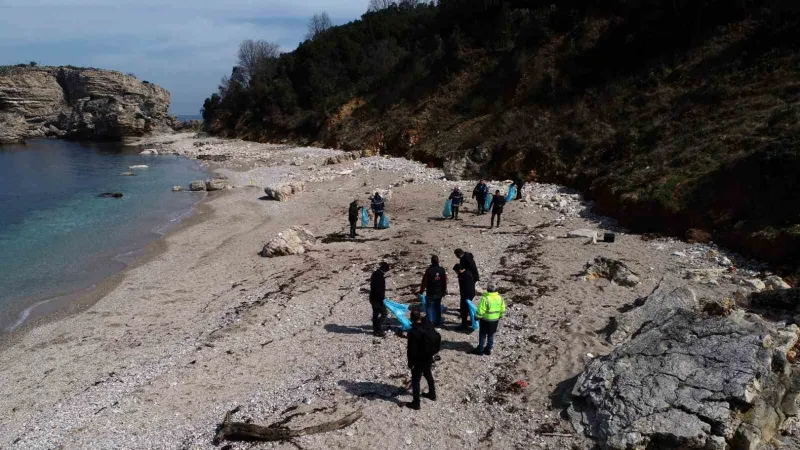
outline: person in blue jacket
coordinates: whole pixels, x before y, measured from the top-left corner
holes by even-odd
[[[375,193],[371,200],[371,208],[374,214],[374,229],[375,227],[377,230],[380,220],[383,216],[385,208],[385,202],[378,192]]]
[[[450,219],[458,220],[458,215],[460,206],[463,201],[463,195],[457,186],[456,186],[448,198],[451,202],[451,215]]]

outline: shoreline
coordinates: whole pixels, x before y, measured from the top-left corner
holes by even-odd
[[[129,272],[151,261],[168,250],[167,240],[173,234],[195,225],[213,216],[213,210],[204,204],[210,197],[206,195],[193,206],[189,212],[183,213],[175,224],[166,224],[158,229],[168,228],[165,232],[153,231],[157,236],[143,247],[125,254],[135,252],[140,253],[128,262],[116,259],[124,254],[116,255],[113,260],[125,266],[119,271],[104,278],[98,283],[87,288],[78,289],[72,292],[44,299],[26,308],[20,315],[28,315],[18,323],[0,333],[0,352],[17,343],[28,333],[44,325],[64,319],[82,313],[101,300],[118,286]],[[31,311],[50,303],[61,303],[57,310],[38,314]]]
[[[325,159],[342,152],[222,141],[205,147],[203,153],[230,155],[231,163],[205,165],[213,170],[233,166],[227,173],[239,188],[208,194],[192,217],[153,244],[152,252],[106,286],[106,294],[78,312],[33,326],[13,344],[0,349],[10,364],[0,368],[0,446],[11,449],[80,448],[191,448],[212,450],[213,433],[226,411],[239,407],[238,415],[259,424],[275,423],[290,408],[363,407],[363,419],[346,430],[298,438],[297,445],[308,449],[367,448],[379,441],[389,448],[485,448],[487,439],[498,448],[587,448],[587,440],[565,428],[551,402],[553,391],[584,368],[587,354],[602,356],[614,349],[599,332],[623,308],[651,292],[664,276],[683,277],[688,269],[719,269],[721,257],[743,262],[723,249],[665,239],[645,240],[618,227],[613,219],[594,215],[578,193],[556,185],[532,184],[525,191],[532,199],[507,205],[501,228],[489,229],[489,216],[476,215],[473,201],[463,206],[459,222],[441,218],[442,203],[454,185],[471,190],[472,181],[443,181],[441,171],[399,158],[370,157],[330,164]],[[410,303],[432,252],[439,255],[448,273],[456,260],[452,253],[456,246],[474,254],[481,276],[480,289],[489,278],[497,282],[509,306],[491,358],[469,355],[478,337],[455,330],[458,297],[445,298],[447,325],[442,329],[443,351],[434,371],[441,401],[425,403],[419,412],[396,408],[400,402],[409,400],[404,340],[391,333],[386,339],[373,339],[365,294],[369,276],[379,261],[388,261],[392,268],[387,279],[387,298]],[[347,205],[355,198],[364,206],[371,191],[392,189],[386,208],[392,222],[390,229],[360,228],[356,240],[345,239]],[[293,225],[307,227],[319,242],[303,254],[268,259],[257,256],[264,243]],[[574,276],[585,264],[600,255],[625,262],[642,280],[635,288]],[[724,298],[744,289],[740,274],[723,274],[716,284],[688,281],[699,296]],[[283,202],[263,200],[262,186],[290,180],[306,182],[306,190]],[[614,244],[566,238],[568,231],[586,229],[617,232]],[[183,141],[173,136],[169,149],[195,149],[196,138]],[[507,391],[508,382],[526,380],[524,392]],[[232,444],[232,448],[274,448],[276,444]],[[396,319],[386,321],[396,331]],[[492,436],[494,426],[504,430]]]

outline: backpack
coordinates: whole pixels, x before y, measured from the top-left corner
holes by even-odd
[[[441,348],[441,335],[431,326],[427,326],[423,331],[422,338],[423,336],[423,349],[425,356],[431,358],[439,352]]]

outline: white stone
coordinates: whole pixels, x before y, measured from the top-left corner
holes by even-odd
[[[782,279],[776,275],[772,275],[766,279],[764,283],[766,288],[771,290],[775,290],[788,289],[792,287]]]
[[[597,238],[597,231],[589,229],[577,229],[579,230],[574,230],[567,233],[567,237],[572,238],[580,238],[578,237],[587,238]]]

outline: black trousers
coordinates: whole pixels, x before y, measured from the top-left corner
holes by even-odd
[[[412,383],[413,403],[420,404],[421,379],[423,375],[428,385],[428,391],[431,396],[436,396],[435,381],[432,375],[432,363],[428,362],[429,363],[420,363],[416,364],[411,368],[412,374]]]
[[[383,332],[383,325],[388,313],[386,307],[382,301],[378,302],[371,302],[372,310],[372,315],[373,333],[379,334]]]
[[[491,225],[493,228],[495,220],[495,216],[497,219],[497,225],[499,228],[501,221],[501,219],[502,211],[492,211],[491,220]]]
[[[374,228],[378,229],[379,222],[382,217],[384,213],[382,212],[374,212]]]
[[[480,196],[476,198],[478,205],[478,212],[479,214],[483,214],[486,212],[485,207],[485,202],[486,198],[484,197],[480,197]]]
[[[357,221],[352,220],[348,223],[350,223],[350,237],[352,238],[356,236],[356,225]]]
[[[451,215],[451,219],[458,219],[458,216],[460,205],[458,206],[452,206],[451,209],[452,210]]]
[[[462,325],[471,325],[471,321],[469,311],[469,307],[467,303],[469,299],[462,296],[460,300],[460,314],[462,322]]]

